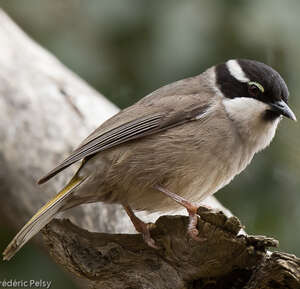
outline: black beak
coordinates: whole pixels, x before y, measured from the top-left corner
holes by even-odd
[[[295,114],[293,112],[287,104],[282,100],[271,103],[270,102],[271,110],[278,113],[295,121],[297,121]]]

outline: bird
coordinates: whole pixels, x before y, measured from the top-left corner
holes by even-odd
[[[149,231],[149,225],[136,216],[135,211],[164,212],[185,207],[189,215],[188,234],[191,238],[200,239],[197,227],[197,204],[226,185],[250,163],[254,155],[265,148],[271,143],[279,123],[283,116],[296,121],[296,116],[288,105],[289,92],[286,83],[277,71],[262,62],[246,59],[231,59],[209,68],[199,75],[180,80],[164,86],[147,95],[134,104],[121,111],[103,123],[93,132],[64,160],[60,164],[39,180],[38,184],[44,183],[74,163],[81,161],[80,167],[65,187],[51,200],[47,203],[30,219],[13,239],[3,253],[3,260],[10,260],[20,248],[54,218],[57,213],[85,203],[103,202],[121,204],[138,232],[142,234],[145,241],[150,247],[158,248]]]

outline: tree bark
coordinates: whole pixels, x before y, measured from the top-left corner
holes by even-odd
[[[270,288],[300,288],[300,259],[288,254],[277,252],[271,254],[265,249],[278,246],[278,241],[262,236],[247,236],[239,234],[242,226],[236,217],[227,217],[220,211],[213,211],[201,206],[198,211],[200,217],[198,227],[202,240],[198,241],[192,240],[185,234],[188,222],[188,217],[182,216],[163,216],[158,219],[150,232],[160,249],[155,250],[147,246],[139,235],[91,233],[74,225],[68,220],[54,221],[44,229],[45,240],[54,259],[70,271],[79,276],[90,280],[90,288],[97,288],[167,289],[202,288],[243,288],[247,289]]]
[[[118,205],[90,204],[70,210],[64,217],[68,216],[76,225],[64,220],[56,220],[50,223],[44,231],[46,246],[55,260],[69,271],[87,280],[92,288],[227,288],[222,284],[232,284],[232,288],[279,288],[297,288],[299,284],[299,261],[296,257],[282,253],[265,253],[266,248],[277,244],[274,240],[263,237],[237,236],[241,227],[237,219],[231,216],[230,212],[223,208],[227,216],[222,213],[202,209],[199,230],[206,240],[201,242],[189,240],[185,234],[186,216],[165,216],[158,219],[152,233],[160,247],[159,251],[150,249],[144,243],[140,235],[121,235],[112,233],[134,233],[132,225],[122,209]],[[0,10],[0,136],[0,198],[2,205],[1,217],[17,230],[25,223],[30,216],[62,187],[75,169],[74,166],[40,188],[34,182],[58,163],[96,127],[106,119],[118,111],[118,109],[66,68],[52,56],[30,39]],[[207,202],[214,207],[223,207],[212,197]],[[153,221],[158,215],[147,216],[143,214],[142,218]],[[107,233],[91,233],[85,230],[101,232]]]

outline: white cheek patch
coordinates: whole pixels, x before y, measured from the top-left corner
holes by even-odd
[[[276,129],[280,119],[279,117],[273,121],[264,121],[262,117],[266,110],[269,109],[269,105],[259,101],[252,98],[248,98],[240,97],[242,98],[228,99],[224,99],[223,102],[226,111],[230,119],[235,123],[240,135],[245,139],[249,147],[250,151],[255,153],[263,149],[269,145],[275,134]]]
[[[247,78],[244,72],[241,67],[237,61],[238,60],[230,60],[226,62],[226,65],[228,69],[230,74],[236,79],[241,82],[249,82],[250,80],[251,79]]]
[[[231,118],[239,122],[244,121],[250,122],[255,121],[257,117],[258,118],[260,119],[263,112],[264,113],[269,107],[270,106],[262,102],[252,98],[242,97],[237,97],[239,98],[229,99],[224,99],[223,102],[225,109]]]

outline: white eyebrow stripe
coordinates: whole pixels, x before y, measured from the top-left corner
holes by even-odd
[[[236,79],[241,82],[249,82],[250,80],[245,74],[241,67],[237,61],[238,60],[230,60],[226,62],[226,65],[228,69],[230,74]]]

